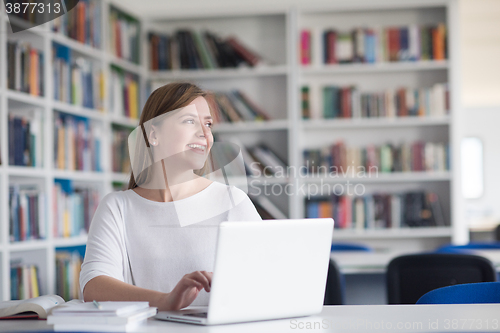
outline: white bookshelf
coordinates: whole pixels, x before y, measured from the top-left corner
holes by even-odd
[[[319,7],[306,6],[244,14],[228,13],[217,15],[192,12],[192,16],[166,18],[154,21],[141,18],[140,65],[116,57],[108,52],[108,17],[110,4],[127,13],[118,1],[102,0],[102,45],[98,50],[51,31],[48,24],[30,29],[22,34],[36,41],[45,53],[45,96],[39,97],[8,90],[5,75],[0,76],[0,151],[2,162],[0,168],[0,301],[10,298],[10,259],[22,259],[27,263],[38,263],[42,293],[55,293],[55,248],[84,245],[87,237],[59,238],[52,236],[53,212],[47,210],[47,239],[14,243],[9,242],[8,190],[10,181],[36,182],[45,193],[48,207],[53,207],[52,188],[55,178],[70,179],[77,185],[98,187],[101,198],[112,190],[112,182],[128,182],[128,175],[111,171],[111,129],[113,125],[135,127],[138,121],[109,113],[110,101],[108,92],[104,101],[104,112],[76,106],[54,100],[51,57],[53,42],[66,46],[81,56],[92,59],[103,69],[108,91],[110,82],[110,66],[115,65],[139,77],[140,111],[146,99],[146,85],[153,87],[175,80],[190,80],[209,90],[221,92],[239,88],[271,115],[273,121],[216,124],[214,131],[222,139],[230,141],[234,137],[249,147],[264,141],[293,168],[302,167],[302,153],[304,149],[330,144],[341,138],[348,144],[384,143],[395,138],[411,141],[424,138],[449,142],[452,152],[452,170],[448,172],[379,174],[375,179],[333,179],[313,177],[300,178],[288,177],[281,178],[263,177],[248,180],[249,187],[262,190],[276,186],[290,185],[298,189],[301,185],[326,183],[333,184],[349,181],[362,184],[370,191],[392,192],[423,189],[438,192],[449,227],[430,228],[363,230],[335,230],[333,240],[359,242],[395,250],[428,249],[450,241],[461,243],[468,241],[468,230],[462,220],[458,144],[460,124],[458,53],[458,12],[456,0],[437,0],[379,1],[335,2]],[[316,58],[310,66],[304,67],[298,61],[298,38],[301,28],[309,27],[319,30],[329,27],[348,29],[358,26],[381,26],[447,22],[449,59],[445,61],[429,61],[397,63],[320,65]],[[420,88],[439,82],[450,82],[451,115],[437,118],[352,119],[301,120],[300,88],[307,83],[313,91],[326,84],[346,85],[355,84],[364,90],[386,89],[404,86]],[[150,71],[147,32],[171,33],[177,29],[186,27],[198,31],[207,29],[221,36],[233,34],[267,60],[268,64],[254,68],[199,70]],[[53,120],[55,111],[87,118],[102,127],[101,172],[86,172],[53,169]],[[43,115],[44,152],[42,168],[32,168],[8,166],[7,121],[9,106],[13,101],[40,108]],[[268,198],[291,219],[304,217],[304,195],[272,195]],[[0,73],[7,73],[6,49],[8,34],[0,34]],[[311,93],[311,107],[320,107],[320,94]],[[7,16],[0,14],[0,27],[7,27]],[[317,44],[312,51],[319,54]]]

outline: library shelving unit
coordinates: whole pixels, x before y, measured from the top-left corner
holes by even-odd
[[[438,194],[447,226],[430,228],[400,228],[368,230],[334,230],[334,240],[361,242],[378,247],[410,250],[429,249],[446,242],[464,243],[469,239],[461,209],[459,153],[460,118],[458,63],[458,8],[455,0],[371,1],[335,2],[319,7],[306,6],[257,12],[213,14],[192,12],[191,16],[172,16],[157,20],[140,18],[121,6],[117,0],[90,0],[100,7],[98,46],[91,46],[52,30],[52,22],[14,34],[0,33],[0,300],[8,300],[11,296],[10,262],[38,265],[40,289],[43,294],[56,292],[56,250],[83,246],[87,241],[84,233],[68,237],[55,236],[54,231],[59,227],[53,207],[56,199],[55,182],[72,185],[76,189],[94,189],[100,198],[115,189],[123,188],[128,180],[127,169],[113,161],[117,142],[138,124],[137,117],[150,91],[159,85],[178,80],[190,80],[211,91],[241,90],[253,101],[269,113],[271,120],[258,122],[219,123],[213,129],[220,140],[236,140],[249,147],[265,142],[289,167],[298,170],[303,164],[303,151],[330,145],[341,139],[349,146],[421,140],[447,143],[452,151],[451,170],[439,172],[380,173],[376,178],[339,180],[314,177],[258,177],[248,179],[250,194],[267,195],[270,201],[289,218],[305,218],[305,195],[298,190],[310,184],[335,184],[349,181],[363,185],[367,193],[379,191],[392,193],[416,190],[432,191]],[[299,56],[300,33],[305,28],[320,32],[326,29],[348,30],[359,27],[407,26],[411,24],[440,24],[446,25],[448,57],[442,61],[391,62],[321,65],[321,44],[313,43],[311,65],[302,66]],[[446,81],[450,86],[450,114],[443,117],[409,117],[357,119],[301,119],[301,87],[310,86],[310,109],[318,114],[322,107],[321,87],[326,85],[357,86],[362,91],[377,91],[401,87],[426,88]],[[171,34],[179,29],[208,30],[223,37],[234,35],[264,59],[264,63],[255,67],[225,68],[206,70],[150,70],[148,33]],[[76,105],[55,98],[56,78],[53,74],[58,65],[60,61],[75,59],[96,70],[104,79],[93,84],[103,84],[104,97],[93,107]],[[43,96],[8,89],[8,41],[27,43],[43,54]],[[41,193],[47,209],[41,215],[44,238],[11,242],[9,201],[11,184],[20,190]],[[66,161],[59,161],[57,135],[57,130],[65,118],[92,129],[92,136],[99,141],[98,156],[92,156],[100,165],[95,168],[66,168]],[[39,130],[31,133],[41,144],[33,166],[9,165],[9,115],[22,116],[36,124]],[[139,39],[126,44],[137,52],[117,49],[117,26]],[[122,96],[124,84],[138,96],[124,105]],[[0,20],[1,31],[8,31],[9,19],[2,12]],[[292,196],[282,189],[292,189]],[[25,24],[22,20],[16,21],[19,26]]]
[[[62,231],[57,221],[57,214],[53,209],[57,195],[53,185],[57,182],[78,191],[92,190],[97,200],[113,190],[113,186],[119,187],[128,182],[127,170],[119,169],[113,173],[111,148],[114,129],[133,129],[138,123],[137,117],[144,101],[145,92],[143,88],[146,81],[146,71],[142,64],[143,58],[115,51],[110,44],[112,36],[109,17],[132,21],[139,27],[141,23],[120,6],[118,2],[91,0],[85,10],[94,10],[93,23],[97,35],[92,33],[93,40],[79,41],[80,35],[65,34],[56,30],[54,21],[13,34],[9,24],[9,19],[3,11],[0,17],[0,25],[2,33],[0,37],[0,143],[0,279],[1,283],[0,300],[11,300],[11,264],[37,265],[39,292],[43,294],[55,294],[58,268],[56,262],[58,250],[81,250],[87,239],[86,233],[79,230]],[[18,41],[21,46],[26,45],[42,54],[43,60],[38,59],[42,68],[43,95],[9,89],[7,74],[10,72],[8,58],[8,42]],[[38,210],[39,236],[13,241],[10,228],[11,212],[9,206],[10,186],[21,191],[33,191],[39,194],[38,201],[43,207]],[[36,151],[36,161],[28,166],[19,166],[19,160],[9,160],[9,133],[14,131],[9,122],[10,116],[27,119],[31,126],[29,131],[34,139]],[[64,141],[68,141],[69,129],[61,141],[56,139],[57,131],[65,120],[74,125],[73,138],[79,138],[82,129],[89,140],[93,139],[94,157],[79,155],[77,165],[68,164],[67,151],[62,151],[66,158],[55,155],[61,153],[57,148],[65,149]],[[117,93],[121,89],[112,85],[123,84],[125,75],[135,79],[136,114],[117,112],[123,106],[114,104],[121,97],[108,93],[114,88]],[[92,97],[88,97],[88,81],[80,86],[73,82],[72,88],[62,91],[64,81],[55,82],[68,72],[57,73],[65,64],[71,73],[77,66],[81,72],[72,74],[77,77],[91,67]],[[28,23],[17,17],[10,22],[22,27],[31,27]],[[72,201],[73,207],[83,207],[82,202]],[[137,32],[137,41],[141,32],[140,27]],[[16,145],[20,138],[15,136]],[[87,224],[91,216],[86,216]],[[113,72],[120,72],[113,77]],[[18,157],[22,162],[23,156]],[[79,93],[80,89],[86,93]]]

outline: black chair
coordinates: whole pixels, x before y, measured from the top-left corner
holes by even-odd
[[[324,305],[340,305],[344,304],[344,293],[345,285],[344,278],[338,267],[336,263],[331,259],[329,266],[326,286],[324,302]]]
[[[497,275],[493,264],[486,258],[473,255],[463,254],[425,253],[423,254],[407,255],[394,258],[389,264],[387,269],[386,276],[388,299],[388,304],[415,304],[421,296],[432,290],[447,286],[466,283],[487,282],[493,282],[497,280]]]

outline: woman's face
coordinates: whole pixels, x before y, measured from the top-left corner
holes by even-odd
[[[178,111],[175,111],[165,119],[153,135],[153,146],[155,146],[155,161],[159,157],[160,159],[167,158],[167,167],[178,169],[189,169],[196,170],[202,168],[208,156],[209,151],[213,144],[213,137],[211,129],[213,122],[209,109],[207,101],[202,97],[198,97],[186,107]]]

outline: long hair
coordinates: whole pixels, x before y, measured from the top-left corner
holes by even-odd
[[[165,85],[157,89],[150,95],[145,104],[139,121],[139,126],[144,130],[144,123],[145,123],[154,118],[166,113],[186,106],[198,97],[202,97],[206,98],[209,105],[210,112],[215,122],[217,119],[216,108],[213,102],[212,95],[192,83],[182,82],[178,82]],[[130,181],[129,179],[128,189],[132,189],[138,186],[132,170],[131,169]],[[148,149],[150,148],[149,141],[145,136],[144,139]],[[147,172],[141,172],[140,177],[147,177]],[[208,163],[208,158],[205,164],[206,165],[200,170],[202,174]]]

